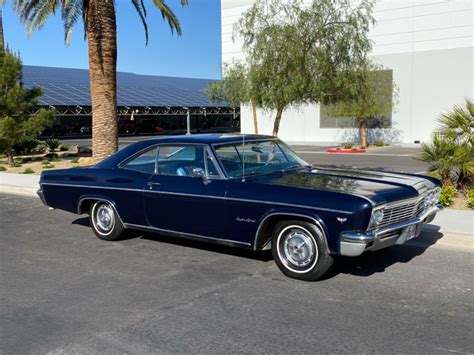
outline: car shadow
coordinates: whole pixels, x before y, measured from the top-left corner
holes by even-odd
[[[354,276],[366,277],[378,273],[383,273],[394,264],[403,263],[407,263],[418,256],[422,255],[425,251],[443,237],[443,234],[439,232],[439,227],[435,225],[428,225],[417,238],[402,245],[398,245],[377,251],[367,252],[358,257],[351,257],[335,256],[336,261],[333,268],[322,280],[327,280],[335,277],[340,274],[346,274]],[[155,233],[132,230],[121,240],[125,240],[137,238],[180,246],[245,258],[265,262],[273,260],[272,254],[270,250],[256,251],[189,239],[169,236]],[[72,224],[90,227],[88,216],[73,220]]]
[[[421,255],[429,248],[442,238],[443,234],[439,232],[439,227],[424,230],[416,239],[410,241],[403,245],[398,245],[372,252],[367,252],[358,257],[347,257],[337,256],[335,265],[331,273],[327,275],[327,278],[331,278],[339,274],[347,274],[355,276],[367,277],[377,273],[383,273],[393,265],[400,263],[408,263],[413,259]]]
[[[180,246],[224,254],[251,259],[266,262],[273,260],[273,258],[270,250],[257,251],[206,242],[202,241],[170,236],[157,233],[147,232],[136,230],[129,230],[120,241],[139,238],[152,241]],[[90,227],[89,217],[81,217],[73,221],[72,224],[86,227]]]

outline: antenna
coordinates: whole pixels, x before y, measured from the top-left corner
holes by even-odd
[[[242,182],[245,182],[245,134],[243,134],[242,139],[242,164]]]

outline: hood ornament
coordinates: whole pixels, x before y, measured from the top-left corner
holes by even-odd
[[[337,219],[341,224],[346,222],[347,220],[347,218],[339,217],[337,217]]]

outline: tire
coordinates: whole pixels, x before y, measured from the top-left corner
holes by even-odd
[[[90,209],[90,224],[96,236],[100,239],[108,241],[115,241],[121,239],[125,228],[124,227],[115,209],[110,202],[102,201],[98,201],[93,203]]]
[[[296,220],[288,220],[277,223],[274,230],[272,240],[272,253],[275,261],[280,270],[287,276],[291,278],[307,281],[315,281],[321,278],[327,274],[334,262],[333,257],[329,254],[324,233],[320,228],[313,224]]]

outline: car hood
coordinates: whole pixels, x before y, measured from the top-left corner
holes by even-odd
[[[309,171],[307,170],[303,171],[299,170],[287,172],[277,177],[267,177],[266,183],[290,187],[332,191],[349,194],[362,197],[368,199],[374,204],[386,203],[409,198],[416,197],[430,189],[436,185],[425,177],[406,174],[386,172],[336,169],[313,168]]]

